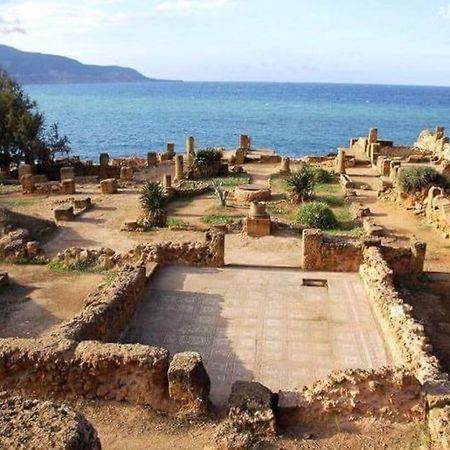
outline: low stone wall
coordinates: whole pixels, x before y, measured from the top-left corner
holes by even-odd
[[[213,267],[222,267],[224,264],[224,249],[225,235],[221,233],[206,232],[205,237],[205,242],[187,242],[183,243],[165,242],[154,244],[140,244],[123,257],[124,261],[128,261],[139,264],[147,262],[154,262],[159,264],[178,265],[187,265]]]
[[[326,378],[300,391],[290,392],[280,391],[278,407],[280,426],[329,424],[337,419],[342,423],[366,418],[379,419],[384,419],[394,422],[408,422],[414,420],[425,420],[426,407],[420,384],[412,374],[403,369],[390,367],[374,370],[352,369],[333,372]]]
[[[302,266],[303,270],[351,272],[357,272],[362,261],[362,244],[360,240],[343,237],[333,237],[324,235],[320,230],[307,229],[303,231],[302,254]]]
[[[97,267],[105,269],[110,269],[116,267],[121,267],[128,264],[137,265],[143,265],[150,262],[157,263],[163,265],[185,265],[213,267],[222,267],[224,264],[224,252],[225,236],[223,232],[206,232],[204,242],[188,242],[178,243],[170,241],[153,244],[140,244],[125,254],[116,254],[113,250],[105,248],[98,250],[83,249],[76,247],[69,248],[55,256],[54,261],[68,266],[80,264],[90,267]]]
[[[101,450],[101,445],[96,432],[92,425],[81,415],[64,405],[60,405],[49,401],[43,402],[36,400],[30,400],[17,397],[13,397],[0,400],[0,447],[6,449],[48,449],[52,448],[90,450]]]
[[[59,325],[57,329],[52,331],[50,335],[77,341],[92,340],[104,342],[112,342],[116,341],[134,313],[139,303],[146,284],[146,277],[145,268],[141,266],[136,268],[125,267],[110,285],[100,285],[98,289],[89,295],[85,302],[85,308],[74,318]]]
[[[319,230],[311,229],[307,229],[303,231],[302,253],[302,266],[303,270],[325,271],[338,272],[358,272],[363,261],[363,253],[365,248],[370,247],[378,247],[382,253],[384,258],[391,264],[396,274],[419,274],[423,272],[426,249],[426,245],[420,241],[416,241],[412,242],[411,248],[405,248],[393,247],[382,245],[380,239],[372,238],[368,238],[363,240],[342,236],[328,236]]]
[[[117,339],[135,312],[145,285],[145,268],[124,268],[112,285],[102,285],[92,294],[88,296],[84,310],[73,319],[61,324],[46,335],[37,339],[0,339],[0,390],[41,398],[82,398],[117,401],[150,406],[155,409],[169,412],[182,411],[193,413],[203,413],[208,406],[209,380],[200,355],[193,353],[175,355],[171,363],[168,350],[162,348],[136,344],[128,345],[110,342]]]
[[[371,247],[364,250],[364,259],[359,271],[370,302],[387,338],[386,340],[390,345],[391,352],[397,360],[402,361],[407,368],[412,371],[421,383],[433,380],[444,380],[448,377],[443,371],[438,360],[431,352],[431,346],[429,340],[425,334],[423,325],[416,321],[411,313],[412,307],[401,298],[395,288],[393,277],[394,271],[384,258],[380,249],[375,247]]]

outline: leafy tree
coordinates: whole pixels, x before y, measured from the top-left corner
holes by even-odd
[[[59,153],[68,153],[70,149],[70,142],[66,136],[60,136],[57,124],[51,125],[47,132],[44,117],[37,109],[37,104],[23,90],[21,86],[4,71],[0,68],[0,166],[4,168],[10,164],[23,162],[32,164],[36,162],[45,163],[50,161]]]
[[[445,177],[432,167],[412,167],[401,172],[399,183],[403,192],[412,193],[416,192],[433,184],[442,187],[447,188],[448,182]]]

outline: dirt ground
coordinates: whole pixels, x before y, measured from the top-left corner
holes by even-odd
[[[155,449],[162,450],[183,449],[190,450],[217,448],[217,435],[220,428],[220,420],[214,417],[206,420],[190,420],[158,414],[148,408],[115,404],[97,404],[84,402],[73,404],[74,407],[84,413],[98,431],[103,448],[107,450],[134,450]],[[396,450],[429,449],[428,439],[423,425],[414,423],[392,425],[368,420],[357,424],[343,424],[337,423],[318,429],[281,429],[281,436],[266,443],[260,443],[256,448],[271,450],[317,449],[332,450],[338,449],[357,450],[365,449],[370,450],[388,449]]]

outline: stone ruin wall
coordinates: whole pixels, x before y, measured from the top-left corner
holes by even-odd
[[[203,379],[207,386],[187,385],[188,378],[182,364],[197,372],[205,369],[200,357],[189,365],[185,361],[192,361],[192,355],[176,354],[178,370],[166,349],[138,344],[127,345],[108,342],[116,340],[136,310],[145,285],[145,269],[141,267],[133,268],[124,268],[111,286],[100,285],[97,291],[88,296],[85,309],[73,319],[66,322],[37,339],[0,338],[0,389],[13,393],[41,398],[81,398],[120,401],[149,406],[157,410],[167,411],[190,410],[195,413],[204,408],[209,394],[209,379],[206,373]],[[176,398],[170,395],[171,385],[176,385]],[[170,372],[179,374],[170,378]]]
[[[340,272],[358,272],[363,261],[363,254],[366,247],[374,246],[380,248],[384,258],[395,267],[395,274],[420,273],[423,271],[423,267],[426,247],[420,242],[413,242],[411,248],[400,248],[381,245],[381,239],[369,239],[362,240],[341,236],[327,236],[321,230],[307,229],[303,231],[302,252],[302,266],[303,270]]]
[[[337,418],[342,423],[358,420],[362,418],[383,419],[393,422],[409,422],[413,420],[424,420],[426,415],[426,407],[420,384],[414,375],[403,368],[384,367],[379,369],[350,369],[332,372],[329,376],[299,391],[289,392],[281,391],[279,395],[279,420],[281,425],[286,426],[326,424],[332,423]]]
[[[449,138],[445,136],[444,129],[441,127],[437,127],[434,133],[427,129],[423,130],[419,135],[414,145],[418,149],[430,152],[436,156],[444,158],[448,160],[450,159],[450,149]]]
[[[183,265],[203,267],[222,267],[224,263],[225,241],[225,235],[220,232],[206,232],[204,242],[188,242],[178,243],[170,241],[162,242],[154,244],[140,244],[125,254],[117,254],[111,249],[92,250],[75,247],[69,248],[55,256],[54,261],[68,265],[81,263],[91,267],[99,267],[107,269],[114,267],[120,267],[127,264],[136,265],[141,265],[153,262],[162,265]]]

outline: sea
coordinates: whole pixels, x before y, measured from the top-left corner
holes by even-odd
[[[74,155],[95,160],[100,152],[108,152],[111,156],[144,155],[149,151],[162,151],[167,142],[175,142],[177,151],[184,152],[186,136],[195,136],[197,148],[215,147],[236,148],[240,134],[250,134],[254,147],[275,149],[279,153],[296,157],[333,152],[338,147],[348,145],[350,137],[365,136],[370,127],[378,127],[380,138],[390,139],[399,144],[413,144],[420,131],[425,128],[433,129],[438,125],[450,127],[450,87],[348,84],[228,82],[148,82],[144,83],[50,85],[24,85],[25,91],[37,101],[39,110],[44,113],[47,123],[58,122],[61,131],[69,137]]]

